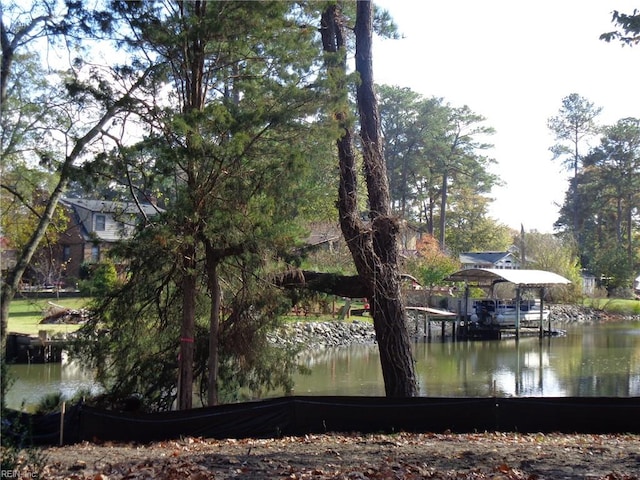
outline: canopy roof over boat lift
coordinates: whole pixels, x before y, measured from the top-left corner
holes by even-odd
[[[539,287],[545,287],[555,285],[566,285],[571,283],[569,280],[562,276],[552,272],[540,270],[512,269],[500,269],[479,268],[475,269],[465,269],[455,272],[444,280],[448,281],[474,283],[481,287],[488,287],[500,282],[507,282],[512,283],[520,287],[532,288]]]
[[[538,328],[540,337],[544,335],[543,324],[543,314],[544,292],[547,287],[558,285],[566,285],[571,283],[568,279],[555,273],[541,270],[477,268],[479,269],[463,269],[449,276],[444,280],[466,283],[465,294],[465,306],[464,315],[466,316],[469,303],[469,284],[474,284],[478,287],[485,289],[490,288],[492,293],[495,285],[502,282],[507,282],[515,285],[516,294],[515,305],[516,318],[515,323],[515,336],[519,338],[520,328],[520,312],[521,290],[540,288],[540,319]],[[548,331],[551,332],[550,315]]]

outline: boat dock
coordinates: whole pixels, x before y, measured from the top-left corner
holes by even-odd
[[[551,328],[550,313],[544,306],[545,288],[554,285],[566,285],[572,282],[553,272],[538,270],[473,268],[461,270],[449,276],[446,280],[456,282],[465,282],[465,298],[458,302],[457,316],[459,323],[458,338],[492,338],[499,339],[505,336],[518,337],[523,334],[532,334],[540,337],[561,334]],[[494,287],[502,283],[512,284],[515,291],[515,299],[507,300],[496,299],[494,295]],[[489,298],[474,300],[469,297],[470,285],[489,291]],[[524,300],[521,295],[526,291],[534,291],[538,293],[538,300]]]
[[[65,339],[50,339],[45,331],[41,331],[39,336],[16,333],[9,333],[7,337],[5,358],[8,363],[17,363],[21,364],[62,362],[62,353],[67,342]]]

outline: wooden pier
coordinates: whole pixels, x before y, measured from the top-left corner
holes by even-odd
[[[30,364],[61,362],[62,358],[62,352],[67,342],[63,339],[50,339],[45,331],[41,331],[39,336],[28,335],[17,333],[9,333],[7,336],[6,351],[5,358],[7,363]]]
[[[408,328],[413,327],[413,334],[414,338],[422,338],[431,341],[434,336],[433,329],[433,323],[440,323],[440,336],[443,340],[446,335],[446,329],[447,325],[451,325],[452,337],[456,338],[456,329],[458,321],[458,317],[456,313],[430,307],[418,306],[409,306],[404,308],[409,313],[414,313],[414,323],[408,322]]]

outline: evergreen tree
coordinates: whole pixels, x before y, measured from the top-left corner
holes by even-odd
[[[624,118],[614,125],[605,128],[599,146],[595,147],[584,159],[584,171],[579,177],[578,187],[581,201],[577,209],[583,222],[581,226],[584,241],[580,248],[583,265],[603,280],[609,291],[619,288],[630,288],[634,274],[639,265],[638,250],[638,243],[640,191],[640,120],[633,118]],[[573,210],[573,205],[567,202],[561,211],[565,218],[569,210]]]
[[[618,10],[614,10],[612,14],[612,22],[616,25],[618,29],[610,32],[603,33],[599,38],[606,41],[618,40],[622,43],[628,45],[637,45],[640,41],[640,12],[635,8],[632,14],[623,13]]]
[[[154,66],[154,88],[147,91],[132,111],[145,124],[143,140],[131,147],[118,149],[111,161],[117,168],[113,176],[130,180],[129,190],[139,192],[162,188],[166,213],[157,219],[164,224],[159,238],[166,251],[157,254],[169,263],[162,281],[173,286],[168,291],[179,307],[167,310],[167,320],[181,326],[164,329],[179,350],[178,408],[186,409],[192,406],[195,367],[204,349],[208,354],[205,385],[209,404],[219,403],[220,377],[221,351],[235,352],[236,362],[244,362],[246,372],[260,364],[252,350],[264,344],[257,340],[282,306],[277,293],[251,278],[266,278],[269,266],[277,265],[279,257],[290,249],[302,231],[296,226],[297,204],[305,198],[304,184],[311,165],[306,162],[304,141],[312,139],[310,120],[319,110],[319,98],[313,85],[317,77],[313,67],[318,53],[314,31],[295,19],[305,13],[289,2],[124,2],[113,2],[111,10],[102,16],[111,20],[113,34],[121,35],[128,55],[142,62],[149,58]],[[234,337],[233,332],[251,333],[254,340],[243,344],[243,351],[223,345],[221,339]],[[134,295],[116,299],[131,302],[131,313],[139,301]],[[128,259],[137,265],[136,256],[144,252],[131,247]],[[202,343],[203,321],[208,323],[208,342]],[[135,243],[150,241],[143,230]],[[274,300],[266,303],[263,296],[268,292]]]
[[[573,212],[571,226],[571,231],[579,246],[582,242],[582,238],[580,224],[579,205],[581,201],[578,184],[582,163],[583,152],[580,148],[592,137],[598,133],[599,129],[596,119],[601,112],[602,108],[596,106],[585,98],[576,93],[572,93],[562,99],[562,105],[557,115],[548,119],[548,127],[554,135],[557,143],[550,147],[554,159],[561,159],[568,170],[573,171],[573,175],[570,185],[570,190],[573,196],[571,202],[573,206]]]
[[[484,141],[494,130],[483,125],[484,118],[472,112],[468,107],[454,108],[438,98],[426,99],[406,88],[381,86],[381,116],[393,208],[405,219],[413,222],[422,230],[433,236],[437,231],[443,249],[449,237],[455,238],[459,231],[450,232],[449,228],[459,222],[465,215],[463,208],[464,203],[482,206],[481,216],[486,216],[486,207],[489,200],[485,196],[497,182],[497,177],[489,172],[488,167],[495,161],[480,154],[491,146]],[[452,222],[448,221],[448,214],[454,215]],[[458,197],[462,203],[457,204]]]

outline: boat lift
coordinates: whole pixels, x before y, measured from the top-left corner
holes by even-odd
[[[473,284],[480,288],[493,290],[496,284],[505,282],[514,284],[516,293],[515,304],[515,334],[517,339],[520,334],[520,311],[522,291],[528,289],[538,289],[540,297],[540,310],[539,333],[540,338],[544,335],[543,317],[545,288],[555,285],[566,285],[571,283],[568,279],[555,273],[541,270],[473,268],[460,270],[454,273],[444,280],[465,283],[464,312],[458,311],[458,315],[463,315],[465,320],[464,325],[468,333],[469,320],[470,316],[467,310],[469,302],[469,285]],[[548,329],[551,333],[550,318]]]

